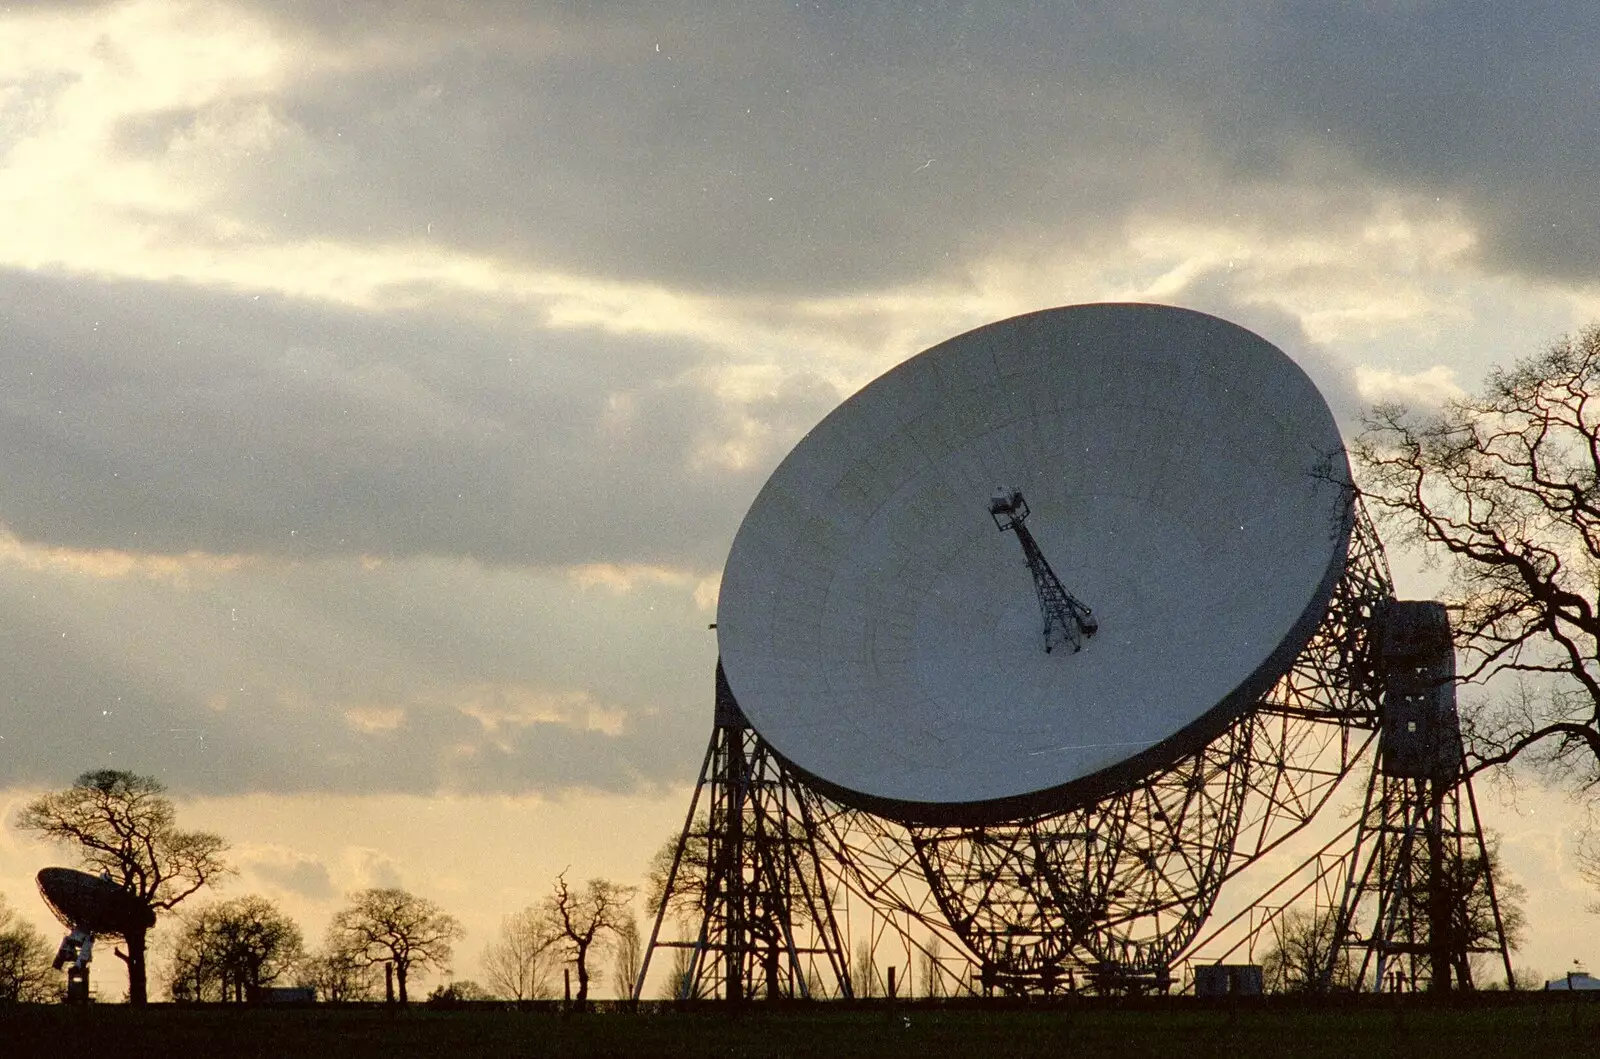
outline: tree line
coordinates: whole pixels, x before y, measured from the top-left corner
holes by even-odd
[[[309,950],[300,927],[270,899],[257,893],[212,902],[190,902],[197,893],[234,873],[226,858],[228,844],[217,834],[179,829],[173,803],[157,779],[120,770],[98,770],[81,775],[71,787],[37,796],[17,816],[16,827],[69,848],[82,869],[111,880],[159,918],[176,919],[162,982],[172,1000],[244,1003],[281,984],[311,988],[320,999],[338,1002],[385,998],[408,1004],[415,973],[448,974],[456,945],[466,934],[459,921],[434,902],[400,888],[378,887],[353,892],[331,921],[320,948]],[[613,985],[620,996],[630,994],[642,957],[639,931],[630,906],[636,889],[597,877],[575,886],[563,871],[545,897],[507,919],[483,956],[488,988],[469,980],[449,981],[435,990],[434,999],[467,1000],[496,996],[519,1001],[552,997],[557,968],[570,967],[576,978],[572,999],[580,1009],[587,1005],[594,968],[607,956],[615,960]],[[47,939],[0,900],[0,1001],[54,999],[61,983]],[[122,936],[112,951],[127,966],[129,1002],[140,1005],[149,999],[147,930],[136,927]]]

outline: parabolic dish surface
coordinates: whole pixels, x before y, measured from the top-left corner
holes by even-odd
[[[730,687],[746,717],[780,756],[840,800],[907,821],[977,822],[1066,807],[1104,794],[1203,746],[1260,699],[1310,639],[1343,568],[1350,529],[1348,470],[1335,420],[1312,382],[1284,353],[1246,329],[1198,312],[1154,305],[1102,304],[1047,310],[977,328],[913,357],[863,388],[815,427],[770,476],[736,535],[724,572],[717,618],[720,653]],[[1016,535],[998,531],[987,506],[998,486],[1021,489],[1032,511],[1027,526],[1067,590],[1093,610],[1100,630],[1078,650],[1045,652],[1038,599]]]
[[[129,931],[151,928],[155,922],[154,913],[134,896],[114,883],[75,869],[49,866],[38,872],[36,878],[41,894],[52,911],[63,924],[75,929],[80,928],[104,936],[123,936]]]

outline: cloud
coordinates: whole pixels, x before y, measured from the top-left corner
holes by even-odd
[[[558,725],[581,731],[599,732],[612,737],[620,736],[626,729],[627,711],[598,702],[591,694],[581,691],[555,692],[534,688],[514,688],[481,685],[460,689],[451,704],[458,712],[479,722],[485,732],[496,738],[496,748],[509,751],[513,744],[506,737],[519,730],[539,725]]]
[[[1111,248],[1141,216],[1205,222],[1267,197],[1300,195],[1325,212],[1343,189],[1377,187],[1457,204],[1491,266],[1592,281],[1596,234],[1588,186],[1597,158],[1587,94],[1571,83],[1599,18],[1588,4],[1566,3],[1525,18],[1481,0],[1467,12],[1440,6],[1235,3],[1202,14],[1175,2],[1093,10],[1034,4],[999,16],[938,4],[909,20],[895,12],[760,8],[725,3],[541,10],[517,4],[199,5],[212,19],[145,20],[107,45],[125,69],[143,69],[184,42],[191,72],[165,92],[109,94],[109,134],[85,119],[83,135],[104,148],[107,171],[142,174],[145,185],[188,189],[170,224],[187,217],[213,240],[434,246],[484,259],[688,289],[817,295],[967,278],[975,265],[995,255],[1046,257],[1059,245]],[[69,48],[59,73],[116,70],[101,54]],[[88,87],[37,88],[48,100],[80,100]]]
[[[0,521],[22,540],[91,552],[281,556],[467,554],[495,563],[643,562],[711,568],[767,469],[837,397],[804,369],[778,369],[755,391],[735,397],[722,390],[708,349],[693,344],[400,312],[383,315],[158,286],[0,274],[0,314],[9,324],[8,344],[0,350],[0,438],[10,457],[0,469]]]
[[[994,261],[1049,263],[1066,247],[1108,259],[1141,227],[1211,228],[1256,219],[1254,238],[1294,254],[1308,234],[1348,221],[1386,222],[1371,200],[1437,203],[1472,266],[1594,286],[1596,122],[1578,77],[1600,14],[1575,0],[1524,17],[1491,3],[1345,6],[1241,0],[1199,12],[1174,0],[1096,9],[1024,4],[997,18],[960,5],[935,5],[909,20],[893,10],[785,9],[713,4],[548,8],[508,3],[239,3],[78,5],[0,24],[0,50],[15,58],[8,102],[15,147],[0,171],[0,196],[15,208],[0,260],[198,281],[272,283],[351,298],[464,284],[497,289],[512,275],[548,288],[578,281],[764,300],[972,285]],[[1407,228],[1390,234],[1427,252],[1432,235]],[[1300,286],[1318,286],[1314,247]],[[1325,303],[1323,319],[1351,310]]]
[[[324,900],[337,895],[328,867],[318,859],[284,847],[256,846],[235,852],[241,872],[247,876],[255,876],[270,886],[310,900]]]
[[[663,781],[662,748],[695,756],[708,666],[693,670],[726,544],[769,468],[846,392],[937,339],[1017,311],[1115,296],[1181,302],[1249,325],[1297,358],[1347,427],[1376,391],[1444,385],[1427,363],[1389,362],[1366,346],[1401,333],[1469,328],[1459,278],[1491,267],[1556,275],[1536,229],[1564,186],[1582,190],[1589,142],[1517,131],[1500,142],[1440,104],[1490,38],[1431,5],[1328,14],[1303,4],[1009,9],[1003,17],[940,4],[911,20],[886,11],[642,5],[549,10],[515,4],[195,3],[58,6],[0,24],[11,77],[1,94],[0,198],[16,222],[0,235],[0,446],[0,631],[18,661],[8,735],[29,745],[15,778],[44,782],[98,761],[144,763],[203,789],[626,790]],[[1556,90],[1519,42],[1492,58],[1499,85],[1462,96],[1475,121],[1510,121]],[[1540,171],[1513,213],[1506,150]]]
[[[459,560],[399,560],[370,566],[354,559],[198,567],[175,578],[104,577],[80,565],[0,561],[0,645],[8,654],[6,711],[0,719],[0,783],[58,787],[88,768],[107,766],[154,774],[188,795],[274,791],[525,793],[652,790],[678,780],[697,758],[706,735],[715,648],[691,578],[639,584],[624,593],[602,584],[579,585],[566,571],[494,568]]]
[[[192,572],[204,575],[232,572],[251,562],[250,558],[239,556],[217,556],[195,551],[179,556],[110,549],[83,551],[65,547],[31,547],[12,535],[0,533],[0,565],[14,565],[36,570],[55,568],[104,579],[141,578],[183,584]]]
[[[399,866],[391,856],[378,850],[358,847],[345,850],[345,862],[341,876],[350,881],[350,889],[354,891],[371,888],[402,888],[404,884]]]
[[[1349,432],[1366,406],[1350,382],[1350,367],[1338,352],[1308,335],[1299,317],[1279,305],[1252,297],[1251,287],[1241,289],[1229,268],[1210,268],[1186,277],[1182,285],[1173,291],[1186,306],[1221,317],[1255,332],[1282,350],[1310,377],[1344,431]]]
[[[1408,405],[1439,406],[1449,400],[1462,398],[1467,394],[1457,382],[1455,370],[1445,365],[1435,365],[1419,372],[1401,373],[1391,369],[1362,366],[1357,367],[1356,384],[1362,397],[1370,403],[1397,402]]]
[[[1594,284],[1600,224],[1592,189],[1600,153],[1595,113],[1588,103],[1600,85],[1587,54],[1600,32],[1600,10],[1575,0],[1524,12],[1484,0],[1464,4],[1330,5],[1307,3],[1286,5],[1281,23],[1268,29],[1274,47],[1260,69],[1262,91],[1279,99],[1289,117],[1347,147],[1375,177],[1458,197],[1482,234],[1484,254],[1491,266]]]
[[[353,730],[365,734],[370,734],[395,731],[403,726],[406,720],[406,711],[403,707],[387,706],[356,705],[346,708],[343,712],[343,718],[347,726]]]

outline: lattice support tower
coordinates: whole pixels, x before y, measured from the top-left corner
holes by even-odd
[[[1456,706],[1454,658],[1448,615],[1440,602],[1396,601],[1388,607],[1383,627],[1384,710],[1377,762],[1371,773],[1351,855],[1323,986],[1349,986],[1377,991],[1473,989],[1473,955],[1495,956],[1510,984],[1514,978],[1487,845],[1464,760]]]
[[[849,996],[848,951],[834,915],[847,891],[868,905],[919,958],[928,957],[927,938],[938,938],[946,991],[1044,994],[1071,991],[1149,991],[1173,985],[1173,969],[1193,947],[1221,886],[1301,831],[1330,800],[1370,746],[1380,715],[1380,683],[1374,658],[1375,617],[1393,594],[1381,550],[1370,523],[1358,512],[1346,568],[1317,632],[1286,674],[1253,709],[1204,749],[1128,788],[1079,808],[981,827],[907,826],[837,802],[795,777],[748,726],[719,670],[717,721],[667,889],[693,895],[698,913],[691,938],[662,940],[663,910],[646,955],[675,946],[693,953],[682,996],[740,998],[774,994],[804,996],[819,977]],[[796,970],[806,964],[824,973],[812,977]],[[787,907],[791,922],[785,931],[778,911]],[[929,932],[914,939],[913,924]]]
[[[852,993],[846,948],[837,921],[832,881],[822,869],[812,837],[814,826],[795,780],[743,718],[719,664],[716,680],[716,721],[684,827],[677,845],[632,997],[641,999],[652,959],[659,950],[680,950],[688,956],[675,964],[673,994],[680,999],[720,998],[734,1003],[757,998],[808,998],[820,991],[849,997]],[[672,940],[662,936],[666,920],[674,909],[690,909],[687,936]]]
[[[693,954],[680,996],[697,997],[807,996],[818,990],[851,995],[848,950],[835,915],[848,889],[922,959],[929,939],[937,939],[946,990],[1019,994],[1163,989],[1174,983],[1174,967],[1216,935],[1198,938],[1220,887],[1301,831],[1330,800],[1377,740],[1380,723],[1393,730],[1410,722],[1394,694],[1396,665],[1380,661],[1377,637],[1393,607],[1389,576],[1372,525],[1358,512],[1345,571],[1316,635],[1260,704],[1204,749],[1127,789],[1077,809],[975,828],[908,826],[838,803],[793,775],[748,726],[719,670],[716,725],[667,889],[696,896],[697,922],[688,939],[662,940],[663,909],[648,953],[677,946]],[[1396,778],[1377,770],[1363,818],[1313,855],[1319,887],[1354,864],[1355,850],[1390,849],[1374,837],[1397,832],[1381,816],[1397,799]],[[1441,839],[1482,844],[1469,787],[1451,786],[1440,804]],[[1389,903],[1388,920],[1404,926],[1417,918],[1396,915]],[[1389,758],[1404,756],[1391,734]],[[1445,824],[1464,811],[1461,827]]]

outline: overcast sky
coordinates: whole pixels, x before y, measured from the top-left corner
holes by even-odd
[[[1590,3],[1125,2],[985,5],[291,1],[33,2],[0,8],[0,658],[0,785],[12,802],[103,764],[156,774],[238,847],[244,887],[276,894],[318,931],[343,890],[377,880],[441,888],[474,930],[457,970],[468,974],[497,917],[537,897],[556,870],[635,877],[680,814],[709,729],[716,579],[742,512],[778,459],[821,415],[882,370],[950,334],[1021,311],[1106,298],[1160,301],[1211,311],[1259,331],[1307,368],[1348,430],[1373,399],[1432,403],[1600,315],[1600,8]],[[1582,913],[1561,802],[1500,820],[1535,896],[1531,963],[1554,974],[1576,955],[1600,962],[1600,930]],[[29,876],[50,854],[9,831],[0,840],[0,892],[35,916]],[[451,824],[374,833],[376,822],[444,807]],[[488,878],[515,844],[522,879]]]

